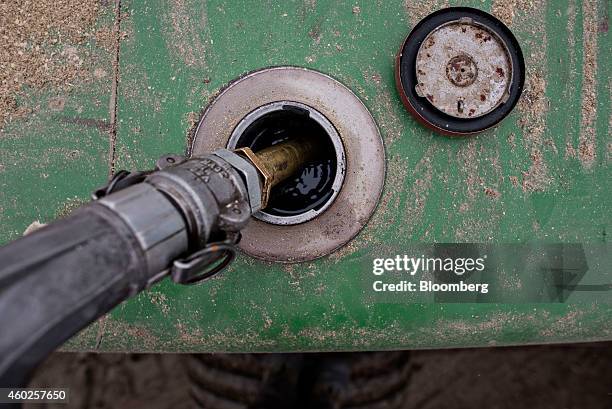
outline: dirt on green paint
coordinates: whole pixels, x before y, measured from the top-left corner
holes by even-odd
[[[75,82],[91,76],[87,62],[88,52],[82,45],[95,38],[95,25],[99,12],[100,4],[99,0],[13,0],[0,2],[0,129],[13,118],[27,115],[29,111],[28,107],[18,102],[28,88],[39,89],[54,87],[61,89],[70,89]]]
[[[59,209],[57,209],[56,214],[56,218],[63,218],[70,215],[73,211],[87,203],[89,201],[77,197],[69,199],[61,205]]]

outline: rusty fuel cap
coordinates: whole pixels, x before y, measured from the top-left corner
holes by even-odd
[[[404,41],[396,60],[396,84],[402,100],[408,111],[426,126],[443,134],[452,136],[474,134],[494,126],[510,113],[518,101],[524,85],[525,71],[523,56],[518,42],[510,30],[501,21],[481,10],[464,7],[454,7],[434,12],[419,22]]]

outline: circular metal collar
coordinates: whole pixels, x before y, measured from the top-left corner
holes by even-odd
[[[335,199],[340,191],[344,180],[346,168],[344,147],[336,129],[327,118],[314,108],[304,104],[292,101],[278,101],[263,106],[256,109],[247,115],[236,127],[232,133],[228,142],[227,148],[231,150],[236,149],[239,140],[245,130],[258,119],[269,113],[285,109],[287,107],[296,107],[303,110],[308,111],[310,118],[316,122],[323,128],[333,144],[336,158],[336,174],[331,187],[333,192],[322,207],[315,209],[311,209],[306,212],[292,216],[280,216],[274,215],[262,210],[252,215],[256,218],[270,223],[284,225],[291,225],[306,222],[313,219],[328,209]]]
[[[190,151],[191,155],[203,154],[226,146],[235,128],[251,113],[261,107],[280,101],[291,101],[314,108],[333,125],[343,145],[346,162],[346,171],[341,189],[329,207],[312,220],[296,225],[275,225],[253,218],[242,232],[243,238],[239,246],[247,254],[269,261],[296,262],[312,260],[330,253],[348,242],[363,228],[375,209],[383,187],[385,172],[385,163],[383,143],[376,123],[367,109],[355,94],[335,79],[316,71],[295,67],[273,67],[249,73],[229,84],[211,103],[204,112],[195,132]]]

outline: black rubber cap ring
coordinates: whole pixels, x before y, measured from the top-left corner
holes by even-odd
[[[404,41],[396,60],[396,85],[401,98],[408,111],[426,126],[446,135],[467,135],[481,132],[497,124],[510,113],[518,101],[523,90],[525,78],[525,68],[523,56],[519,43],[508,27],[495,17],[481,10],[465,7],[455,7],[439,10],[429,15],[419,22]],[[478,118],[457,118],[446,114],[434,107],[427,98],[418,96],[415,89],[417,83],[416,72],[416,57],[422,42],[434,30],[441,25],[467,17],[493,31],[504,42],[509,51],[513,74],[510,86],[508,100],[490,112]]]

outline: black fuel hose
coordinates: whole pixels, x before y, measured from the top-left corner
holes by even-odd
[[[177,283],[190,284],[212,276],[231,261],[235,252],[233,245],[252,214],[266,204],[270,188],[297,170],[314,154],[316,143],[309,141],[299,143],[288,141],[262,151],[260,157],[245,147],[243,155],[221,149],[209,155],[187,159],[174,155],[163,156],[156,163],[156,171],[131,173],[122,170],[103,188],[96,192],[96,201],[81,208],[66,218],[55,222],[0,248],[0,388],[25,386],[32,369],[53,350],[86,326],[124,300],[169,275]]]
[[[25,385],[32,369],[54,349],[80,330],[134,293],[146,280],[142,273],[146,270],[144,254],[127,226],[118,216],[101,205],[93,204],[77,211],[68,218],[48,225],[0,249],[0,387],[21,387]]]
[[[163,162],[173,164],[164,167],[157,165],[158,171],[138,173],[139,177],[130,179],[128,171],[121,173],[110,182],[99,199],[77,210],[67,217],[50,224],[0,248],[0,388],[24,387],[32,370],[52,351],[72,336],[118,304],[168,275],[176,282],[188,284],[210,276],[232,259],[234,252],[227,237],[237,237],[254,211],[260,207],[261,192],[257,171],[250,162],[229,151],[222,150],[210,155],[187,160],[174,156],[162,157]],[[206,273],[201,271],[207,264],[216,267]]]

